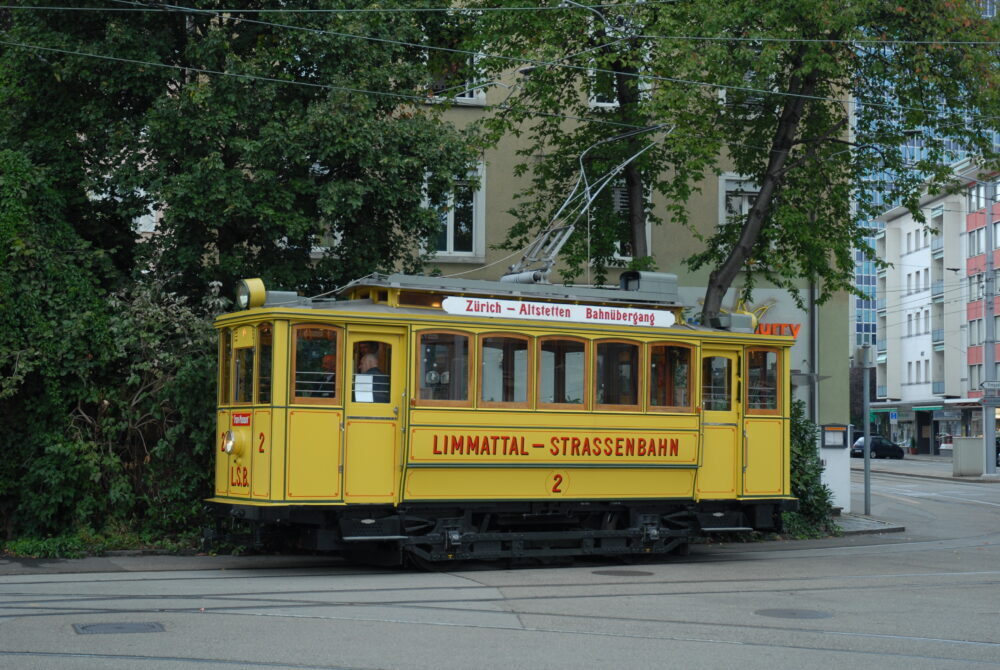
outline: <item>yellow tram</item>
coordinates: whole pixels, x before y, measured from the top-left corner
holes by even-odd
[[[707,328],[683,323],[674,274],[625,272],[618,290],[402,275],[375,275],[349,283],[335,300],[310,299],[268,290],[255,278],[240,284],[239,311],[219,316],[219,401],[213,506],[218,515],[255,521],[261,529],[292,530],[302,546],[399,560],[436,561],[452,559],[677,552],[707,533],[780,529],[780,512],[794,507],[789,474],[789,350],[793,338],[754,334],[735,314],[729,328]]]

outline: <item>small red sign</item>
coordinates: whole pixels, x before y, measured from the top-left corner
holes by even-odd
[[[232,426],[249,426],[251,422],[251,417],[250,413],[234,413],[232,416]]]

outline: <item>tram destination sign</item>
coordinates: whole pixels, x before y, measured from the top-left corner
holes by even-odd
[[[485,298],[447,297],[442,303],[443,310],[450,314],[470,316],[541,320],[556,322],[641,326],[662,328],[672,326],[676,321],[674,314],[670,311],[604,306],[505,300]]]

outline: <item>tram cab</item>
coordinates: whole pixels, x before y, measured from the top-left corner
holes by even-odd
[[[794,508],[789,473],[789,337],[754,334],[735,314],[728,330],[684,324],[673,274],[626,272],[620,290],[377,274],[350,283],[333,301],[267,291],[260,280],[245,280],[238,295],[242,310],[219,316],[219,387],[214,495],[209,501],[218,514],[294,531],[299,545],[353,553],[367,548],[427,561],[473,558],[670,552],[707,533],[780,529],[780,512]]]

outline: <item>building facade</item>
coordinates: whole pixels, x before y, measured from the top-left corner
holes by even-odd
[[[981,401],[983,380],[1000,378],[1000,370],[994,368],[992,378],[984,368],[987,329],[984,322],[986,291],[985,273],[988,253],[999,261],[1000,223],[988,223],[984,183],[965,180],[958,194],[925,194],[920,202],[927,224],[916,221],[908,211],[898,206],[880,217],[885,227],[876,240],[877,254],[891,265],[878,271],[877,288],[878,341],[876,347],[876,402],[872,405],[876,429],[891,439],[912,446],[916,453],[947,453],[953,436],[981,436],[983,431]],[[987,225],[993,226],[992,249],[987,249]],[[993,222],[1000,213],[994,204]]]

